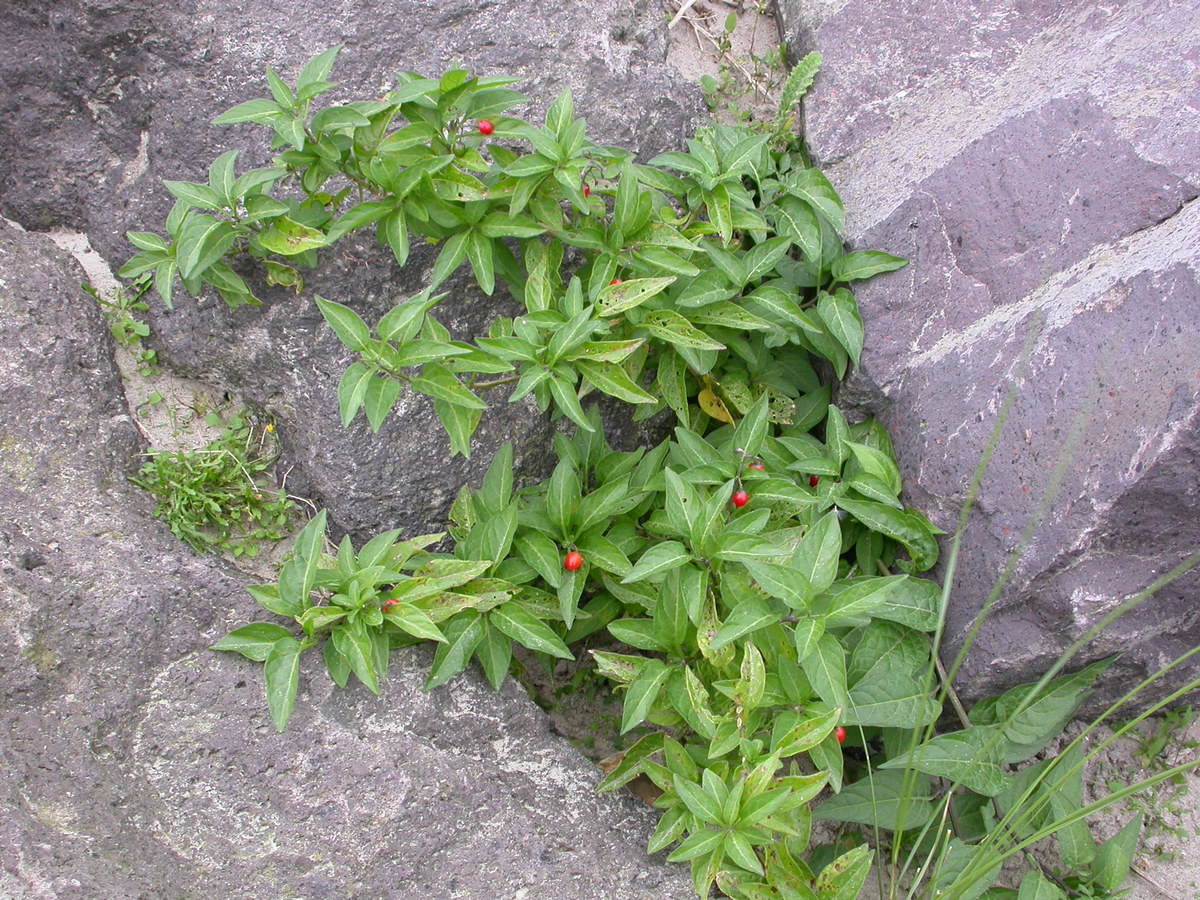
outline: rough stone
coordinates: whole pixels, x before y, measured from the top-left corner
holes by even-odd
[[[597,771],[551,730],[542,713],[511,680],[496,694],[473,672],[428,695],[418,688],[431,660],[424,650],[398,651],[381,699],[357,688],[337,692],[312,660],[303,670],[300,700],[288,732],[276,736],[266,713],[258,665],[205,649],[230,628],[259,617],[242,574],[221,561],[195,556],[152,516],[150,500],[126,480],[144,445],[125,405],[107,331],[95,305],[78,300],[79,271],[48,239],[3,226],[0,230],[0,630],[9,650],[0,659],[0,805],[0,895],[17,900],[306,897],[329,898],[683,898],[692,895],[685,868],[646,858],[644,848],[655,814],[630,796],[594,795]]]
[[[859,414],[877,413],[893,432],[910,502],[952,531],[1011,384],[1019,390],[965,531],[948,621],[949,653],[957,649],[1015,549],[1021,555],[961,673],[960,686],[972,697],[1036,675],[1119,605],[1200,548],[1193,506],[1200,492],[1200,349],[1193,338],[1200,323],[1200,163],[1198,38],[1200,13],[1194,5],[1157,0],[1102,5],[1066,0],[992,0],[976,4],[839,2],[782,4],[793,46],[823,53],[824,67],[805,105],[807,141],[846,200],[850,242],[909,257],[909,268],[863,284],[857,292],[867,326],[866,351],[838,401]],[[1175,582],[1089,644],[1079,661],[1124,651],[1095,703],[1113,699],[1200,639],[1199,581],[1194,573]],[[1177,687],[1200,673],[1196,666],[1177,671],[1165,682]],[[1027,547],[1021,536],[1037,522]]]
[[[243,149],[242,165],[263,165],[271,159],[262,130],[252,126],[214,127],[211,119],[241,101],[264,95],[267,65],[293,79],[306,59],[329,46],[345,45],[332,77],[343,86],[328,96],[332,102],[384,94],[401,70],[437,75],[456,61],[480,74],[519,77],[534,119],[568,86],[594,140],[651,155],[680,144],[703,110],[699,91],[666,65],[666,26],[658,9],[644,0],[605,0],[590,4],[400,0],[367,3],[269,2],[248,5],[201,0],[162,3],[89,0],[66,5],[17,0],[0,11],[8,38],[0,58],[0,144],[9,148],[0,164],[0,213],[32,230],[64,227],[86,232],[93,246],[116,267],[134,252],[123,236],[127,230],[159,230],[173,201],[160,179],[204,180],[208,164],[225,149]],[[317,294],[355,307],[369,322],[423,286],[434,252],[418,252],[402,272],[367,240],[328,253],[301,297],[266,288],[263,307],[228,312],[217,298],[181,299],[173,313],[154,305],[150,322],[161,361],[182,371],[213,379],[277,419],[290,487],[326,506],[336,524],[361,538],[396,525],[413,534],[439,527],[460,484],[478,480],[500,443],[519,435],[516,467],[530,477],[545,472],[551,425],[532,405],[496,403],[481,427],[471,460],[449,460],[449,444],[427,401],[405,401],[380,435],[370,435],[362,418],[347,432],[337,420],[336,384],[350,358],[322,321],[310,297]],[[460,339],[484,328],[502,302],[486,297],[461,278],[439,313]]]

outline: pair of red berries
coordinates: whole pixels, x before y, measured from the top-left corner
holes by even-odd
[[[581,553],[577,551],[571,551],[564,557],[563,564],[565,569],[569,571],[577,571],[583,566],[584,559]]]

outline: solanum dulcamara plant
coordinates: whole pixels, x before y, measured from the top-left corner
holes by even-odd
[[[356,549],[349,537],[327,553],[324,511],[304,528],[276,581],[249,588],[257,602],[282,620],[238,627],[214,646],[262,663],[271,717],[281,731],[293,713],[303,651],[319,648],[331,678],[342,687],[353,677],[378,694],[391,650],[421,641],[437,645],[427,687],[443,686],[475,660],[496,688],[509,673],[514,643],[550,658],[573,659],[583,649],[624,700],[620,730],[647,729],[599,786],[612,791],[643,775],[656,785],[661,816],[648,848],[689,864],[699,897],[716,885],[734,899],[855,898],[874,857],[865,843],[840,854],[809,852],[814,815],[895,831],[895,846],[928,842],[954,803],[971,826],[945,875],[970,863],[990,802],[1018,803],[1003,765],[1027,758],[1057,732],[1096,672],[1086,671],[1033,705],[1006,697],[975,709],[958,730],[934,734],[943,707],[930,674],[943,601],[941,587],[919,576],[938,561],[937,528],[902,502],[901,476],[887,431],[876,420],[850,421],[832,401],[832,386],[861,356],[865,330],[851,286],[905,262],[881,251],[843,249],[843,202],[794,134],[793,112],[818,71],[815,53],[793,69],[773,123],[701,128],[682,148],[648,160],[590,141],[568,90],[556,98],[539,126],[509,113],[527,100],[507,80],[453,69],[436,79],[403,72],[385,98],[317,107],[338,52],[336,47],[309,61],[293,86],[268,69],[269,97],[241,103],[215,121],[265,127],[276,154],[273,166],[237,173],[237,150],[214,160],[205,183],[166,181],[177,201],[165,233],[130,232],[139,251],[120,273],[152,282],[169,306],[177,280],[191,296],[213,289],[231,306],[260,303],[236,258],[257,260],[262,282],[303,290],[303,272],[346,236],[367,230],[405,266],[415,242],[438,247],[429,283],[374,322],[365,321],[348,298],[314,300],[351,357],[335,393],[344,425],[361,413],[375,432],[406,393],[430,397],[453,454],[466,454],[487,404],[531,397],[540,409],[569,423],[553,442],[558,464],[544,481],[515,485],[510,445],[497,452],[479,489],[461,488],[443,531],[408,538],[389,530]],[[479,291],[511,297],[524,312],[495,317],[485,333],[458,340],[436,316],[453,276],[467,267]],[[619,400],[637,420],[665,421],[661,442],[627,451],[610,447],[596,401]]]

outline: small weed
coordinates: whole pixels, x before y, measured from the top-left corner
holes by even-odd
[[[110,300],[104,296],[92,285],[85,282],[80,286],[101,305],[111,333],[118,346],[127,349],[134,359],[140,374],[147,377],[154,373],[157,363],[156,351],[142,346],[142,340],[150,335],[150,327],[137,314],[148,310],[147,304],[141,299],[151,285],[148,277],[130,283],[130,287],[118,286]]]
[[[735,10],[721,18],[714,10],[700,3],[687,3],[682,6],[677,18],[686,21],[702,49],[715,55],[717,74],[701,76],[700,82],[709,110],[720,120],[730,124],[751,125],[758,119],[755,113],[759,107],[774,113],[775,106],[771,99],[778,91],[788,73],[785,43],[774,45],[760,53],[754,51],[758,45],[760,24],[770,18],[769,4],[764,0],[759,0],[741,19]]]
[[[152,453],[135,482],[152,493],[157,502],[155,514],[165,519],[175,534],[198,551],[212,553],[229,552],[235,557],[256,555],[263,541],[281,539],[287,530],[295,504],[281,491],[268,487],[264,474],[274,460],[272,426],[258,426],[243,414],[231,415],[221,435],[202,449]]]

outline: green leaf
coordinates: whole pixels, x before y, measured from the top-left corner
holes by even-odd
[[[514,546],[522,558],[531,566],[554,588],[558,588],[563,571],[562,556],[558,546],[546,536],[537,531],[526,531],[515,538]]]
[[[293,556],[281,569],[278,587],[280,597],[297,610],[292,615],[298,615],[309,606],[309,597],[315,582],[325,535],[327,511],[323,509],[300,531],[293,548]]]
[[[326,640],[323,646],[323,657],[330,677],[341,689],[346,687],[351,671],[349,662],[337,652],[332,640]]]
[[[622,580],[622,584],[660,579],[666,572],[690,562],[692,558],[690,551],[679,541],[665,541],[652,546],[644,552],[627,576]]]
[[[691,813],[703,822],[714,824],[725,824],[725,818],[722,813],[721,804],[699,784],[687,780],[676,773],[673,777],[673,785],[677,794]]]
[[[470,440],[481,419],[482,411],[467,408],[440,400],[435,400],[434,405],[435,412],[448,435],[451,447],[451,455],[461,454],[465,457],[470,457]]]
[[[484,635],[476,651],[476,656],[479,660],[487,679],[495,691],[500,689],[511,665],[512,653],[512,642],[509,637],[490,625],[486,625]]]
[[[372,642],[362,618],[358,618],[353,625],[333,629],[332,637],[336,650],[348,661],[352,670],[361,682],[374,694],[379,695],[379,688],[373,658]]]
[[[598,311],[601,315],[610,316],[625,312],[638,306],[662,292],[677,280],[677,276],[631,279],[603,287],[597,300]]]
[[[725,832],[708,829],[703,829],[689,835],[668,857],[668,862],[679,862],[699,858],[711,853],[719,848]],[[708,891],[707,886],[701,895],[707,895]]]
[[[658,398],[644,390],[633,381],[622,367],[611,363],[595,363],[579,360],[574,364],[585,380],[603,392],[631,404],[653,404],[658,402]]]
[[[759,596],[749,595],[742,599],[710,640],[708,650],[717,651],[731,642],[777,622],[779,618]]]
[[[367,383],[367,387],[363,400],[363,405],[370,429],[373,433],[377,433],[382,426],[384,420],[393,407],[400,394],[401,388],[400,382],[392,378],[371,378]]]
[[[813,595],[822,593],[832,585],[836,577],[842,546],[842,538],[837,513],[831,510],[810,527],[792,555],[791,564],[810,583]]]
[[[854,251],[836,259],[830,266],[830,276],[834,282],[846,282],[866,279],[880,273],[896,270],[906,265],[908,260],[878,251]]]
[[[233,630],[209,649],[236,652],[252,660],[260,662],[265,661],[271,649],[279,640],[292,636],[288,629],[280,625],[268,623],[256,623]]]
[[[338,394],[342,428],[348,427],[360,408],[366,395],[369,385],[375,373],[368,367],[359,361],[347,368],[339,383]]]
[[[317,135],[362,127],[369,127],[371,123],[370,119],[351,107],[341,106],[334,106],[322,109],[313,116],[310,125],[312,132]]]
[[[1073,803],[1061,791],[1050,794],[1050,813],[1055,823],[1064,822],[1054,831],[1063,861],[1069,869],[1077,871],[1087,868],[1095,857],[1096,847],[1091,835],[1087,822],[1083,820],[1068,821],[1072,815],[1078,813],[1081,803],[1081,799]]]
[[[376,222],[398,209],[391,204],[377,201],[369,201],[357,204],[340,217],[329,227],[326,237],[327,243],[332,244],[344,235],[363,226]]]
[[[619,341],[592,341],[586,342],[562,356],[565,361],[587,361],[593,363],[619,363],[624,361],[645,344],[645,339],[638,339]]]
[[[489,622],[513,639],[527,648],[563,659],[573,660],[574,657],[559,637],[544,623],[519,604],[509,601],[492,610],[489,614]]]
[[[828,799],[813,811],[815,819],[872,825],[892,831],[923,827],[935,813],[935,805],[931,802],[929,782],[922,775],[914,778],[907,773],[892,770],[876,772],[853,784],[844,787],[840,793]]]
[[[566,538],[574,532],[574,523],[582,489],[578,472],[569,459],[562,459],[557,465],[547,485],[546,502],[546,514],[551,524],[558,532],[561,537]]]
[[[262,124],[271,122],[282,113],[289,113],[290,109],[282,107],[275,101],[261,98],[238,104],[213,120],[213,125],[225,125],[249,122]]]
[[[545,122],[547,128],[561,139],[574,121],[574,108],[571,90],[567,88],[555,100],[547,112]]]
[[[801,667],[817,695],[833,706],[846,710],[852,706],[846,685],[845,655],[841,642],[831,634],[825,633],[818,638],[813,652],[799,662]]]
[[[821,65],[822,57],[819,52],[810,52],[793,67],[780,93],[779,110],[777,120],[784,120],[802,99],[815,79]]]
[[[649,313],[637,326],[666,342],[683,348],[707,350],[724,350],[725,346],[694,326],[682,315],[672,310],[664,310]]]
[[[400,603],[389,606],[383,614],[385,619],[391,622],[407,633],[424,640],[428,640],[440,643],[448,643],[447,639],[426,612],[408,603]]]
[[[816,167],[794,169],[786,178],[786,188],[790,194],[808,203],[833,225],[835,229],[841,230],[844,225],[844,208],[841,200],[833,186],[825,175]]]
[[[822,742],[832,732],[839,722],[841,710],[836,708],[821,712],[815,712],[798,721],[795,725],[777,740],[772,741],[772,753],[779,758],[784,759],[812,749]]]
[[[1000,768],[999,743],[995,725],[935,736],[909,751],[882,764],[880,769],[911,768],[926,774],[944,778],[955,784],[961,784],[970,790],[988,797],[996,796],[1008,786],[1010,779]]]
[[[484,618],[475,610],[468,610],[452,618],[443,628],[448,643],[438,645],[431,672],[425,686],[425,690],[430,690],[444,683],[464,669],[483,638],[484,632]]]
[[[1091,868],[1093,882],[1112,894],[1119,890],[1128,876],[1132,862],[1136,854],[1143,823],[1142,816],[1138,815],[1115,835],[1102,843],[1097,849]],[[1035,900],[1044,900],[1040,897]]]
[[[594,427],[584,412],[575,388],[572,382],[557,374],[552,374],[547,381],[553,398],[558,409],[568,418],[586,431],[593,431]]]
[[[764,393],[737,425],[733,437],[735,451],[747,458],[757,457],[760,453],[768,432],[769,425],[768,412],[768,397]]]
[[[622,720],[620,733],[624,734],[644,720],[672,672],[660,659],[644,658],[638,665],[637,673],[627,688],[624,700]]]
[[[316,302],[324,318],[344,345],[356,352],[362,351],[370,339],[370,329],[358,314],[348,307],[317,296]]]
[[[1073,674],[1053,679],[1039,690],[1036,683],[1019,685],[1001,695],[978,703],[969,712],[970,721],[976,725],[1001,724],[1007,744],[1002,755],[1005,763],[1022,762],[1039,752],[1054,736],[1058,735],[1087,695],[1095,679],[1109,667],[1116,656],[1092,664]]]
[[[620,761],[601,781],[596,788],[597,793],[612,791],[626,784],[645,771],[646,763],[649,757],[663,749],[665,736],[662,732],[653,732],[642,737],[622,754]]]
[[[410,386],[417,391],[452,405],[467,409],[483,411],[487,409],[487,404],[463,385],[454,374],[442,366],[429,363],[424,366],[422,375],[410,380]]]
[[[293,710],[298,689],[300,642],[290,636],[280,638],[273,644],[264,661],[264,674],[268,706],[277,732],[281,732],[285,729]]]
[[[874,851],[866,845],[860,845],[836,858],[822,869],[814,884],[814,889],[821,900],[857,900],[870,871]]]
[[[868,675],[857,682],[850,690],[847,710],[844,717],[844,724],[907,728],[923,727],[937,718],[941,711],[941,706],[928,690],[925,680],[891,659],[886,657],[881,659]]]
[[[454,272],[467,257],[471,230],[457,231],[447,239],[435,263],[432,278],[429,285],[430,289],[435,288]]]
[[[598,524],[613,517],[622,506],[629,491],[627,479],[619,479],[607,483],[583,497],[579,504],[577,518],[576,530],[582,534]]]
[[[834,593],[824,610],[826,617],[837,623],[853,623],[868,617],[887,619],[923,631],[933,631],[937,624],[941,590],[936,583],[905,575],[852,578],[837,582],[833,587]]]
[[[224,198],[210,187],[189,182],[164,180],[163,184],[171,194],[195,207],[216,210],[223,208],[226,204]]]
[[[183,230],[177,245],[177,261],[180,275],[185,281],[198,276],[207,268],[220,259],[233,243],[237,236],[236,231],[228,224],[204,215],[193,215]]]
[[[774,331],[776,326],[764,319],[751,313],[735,303],[721,301],[703,307],[689,314],[688,319],[695,324],[704,325],[713,325],[743,331]]]
[[[743,563],[759,586],[770,595],[783,601],[789,608],[801,612],[807,611],[814,592],[806,577],[794,567],[763,561],[746,559]]]
[[[822,291],[819,296],[817,309],[818,315],[832,334],[846,351],[853,363],[858,365],[864,341],[864,327],[859,314],[856,300],[846,289],[842,288],[832,294]]]
[[[1066,900],[1066,894],[1044,874],[1039,870],[1033,870],[1025,874],[1021,881],[1016,900]]]
[[[340,52],[344,45],[339,44],[329,48],[311,59],[303,68],[297,80],[297,87],[298,91],[313,84],[325,81],[331,70]]]
[[[901,511],[873,501],[855,500],[843,496],[838,499],[837,504],[869,528],[895,540],[903,545],[912,559],[912,566],[920,572],[931,567],[937,562],[938,548],[933,533],[922,517],[907,510]]]
[[[326,235],[320,230],[303,225],[285,216],[281,216],[273,221],[271,225],[257,237],[264,249],[285,256],[297,255],[306,251],[325,246],[327,242]]]

